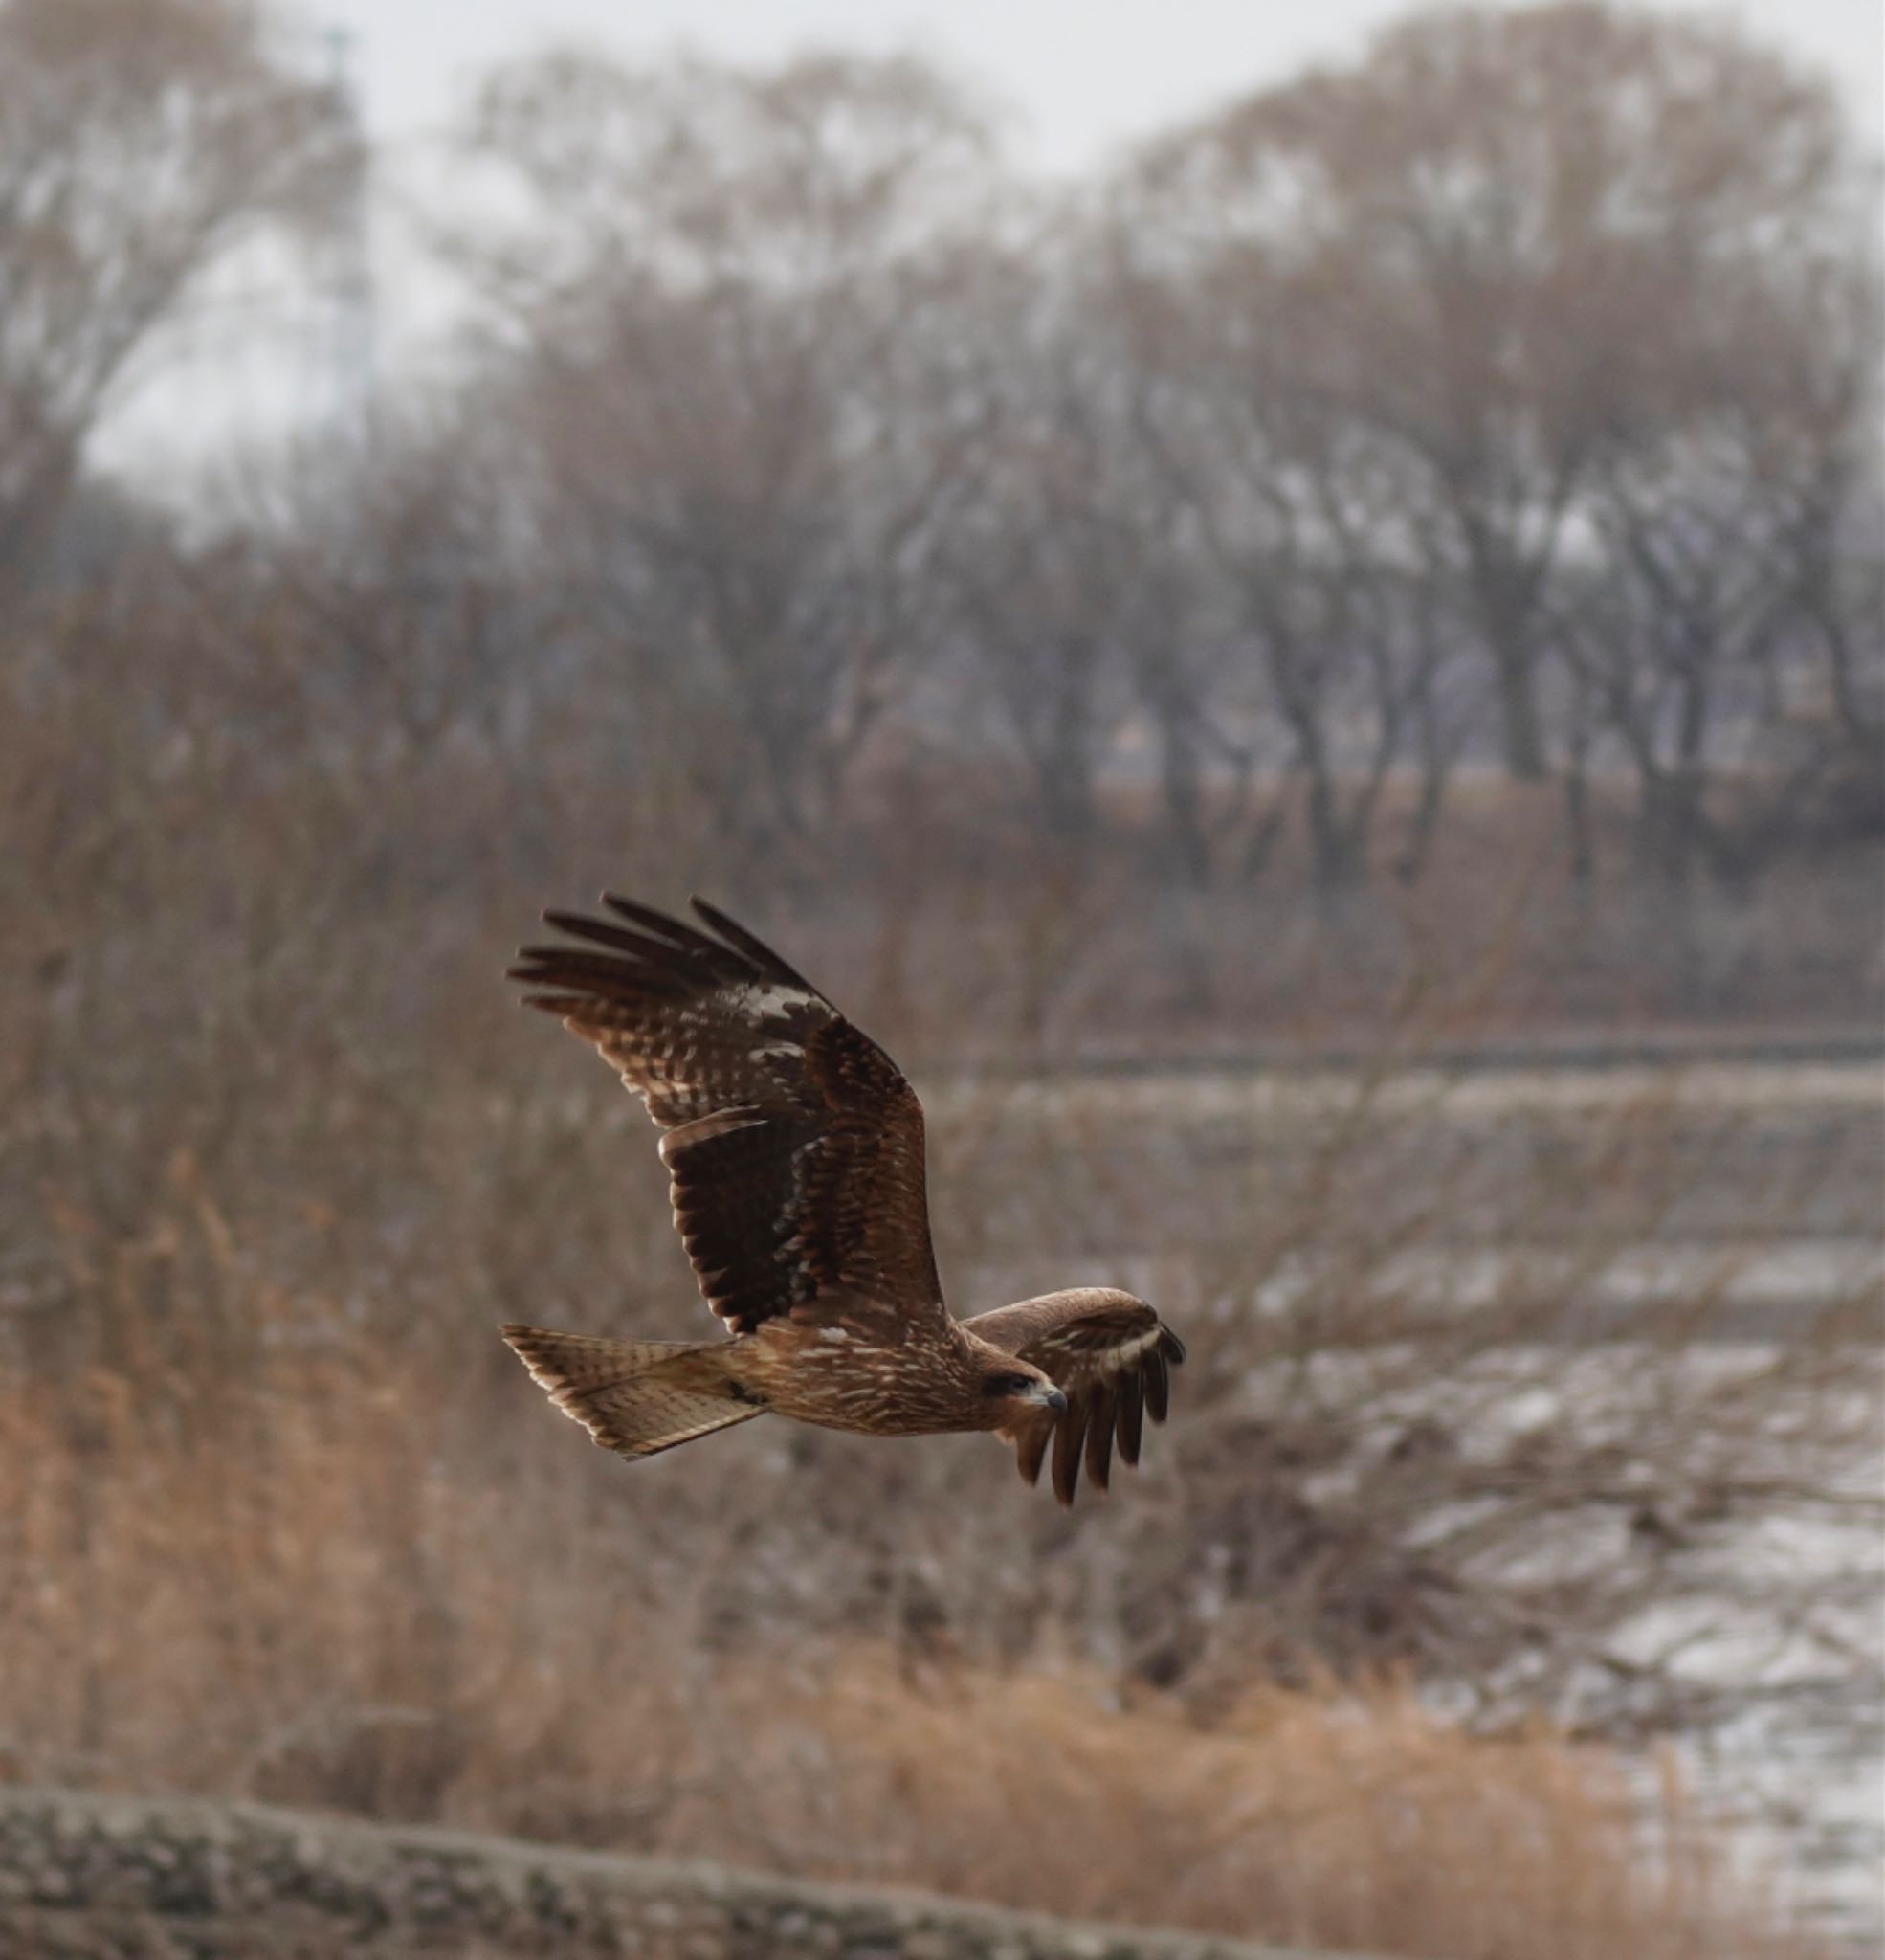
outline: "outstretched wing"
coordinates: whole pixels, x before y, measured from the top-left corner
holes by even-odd
[[[1087,1288],[1064,1291],[987,1312],[963,1323],[968,1331],[1043,1370],[1066,1394],[1068,1407],[1057,1414],[1043,1408],[1004,1433],[1014,1443],[1021,1476],[1031,1484],[1037,1483],[1050,1440],[1053,1445],[1053,1479],[1055,1495],[1064,1505],[1073,1502],[1082,1459],[1096,1488],[1108,1488],[1114,1441],[1126,1464],[1138,1464],[1144,1414],[1163,1424],[1168,1412],[1169,1370],[1185,1360],[1185,1345],[1147,1303],[1116,1290]]]
[[[913,1315],[942,1312],[927,1215],[920,1102],[894,1062],[801,975],[749,933],[698,898],[692,904],[709,933],[618,896],[603,895],[616,922],[551,910],[544,920],[576,943],[525,947],[510,975],[527,984],[526,1004],[555,1014],[610,1061],[665,1132],[659,1147],[671,1174],[675,1217],[707,1302],[737,1334],[836,1291],[859,1292]]]

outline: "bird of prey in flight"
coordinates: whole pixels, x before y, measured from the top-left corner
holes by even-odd
[[[886,1437],[987,1431],[1013,1444],[1024,1480],[1035,1484],[1051,1449],[1054,1493],[1071,1504],[1083,1462],[1095,1486],[1107,1488],[1115,1441],[1125,1463],[1138,1462],[1143,1416],[1165,1419],[1170,1370],[1185,1347],[1145,1302],[1111,1288],[1067,1289],[958,1321],[945,1308],[930,1242],[921,1105],[896,1063],[797,971],[742,926],[697,898],[698,926],[607,893],[608,920],[552,910],[543,917],[566,941],[523,948],[510,976],[526,984],[525,1004],[556,1015],[615,1068],[659,1126],[676,1221],[705,1299],[729,1335],[702,1342],[622,1341],[512,1325],[501,1331],[538,1384],[604,1448],[636,1459],[768,1413],[826,1428]]]

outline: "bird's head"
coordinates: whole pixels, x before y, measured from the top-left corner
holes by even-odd
[[[980,1342],[978,1389],[987,1426],[993,1429],[1007,1428],[1023,1417],[1044,1412],[1056,1415],[1067,1409],[1067,1396],[1042,1370]]]

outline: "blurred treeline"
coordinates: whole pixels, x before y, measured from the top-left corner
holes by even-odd
[[[1541,975],[1594,957],[1602,976],[1560,1013],[1630,994],[1648,1011],[1852,1015],[1874,951],[1867,847],[1885,834],[1875,184],[1830,85],[1720,19],[1580,4],[1414,14],[1346,69],[1310,74],[1157,137],[1087,183],[1044,188],[1009,169],[983,103],[917,59],[811,56],[770,70],[551,55],[491,76],[403,217],[462,301],[450,358],[344,403],[290,453],[248,459],[183,525],[87,475],[87,446],[128,387],[145,390],[233,253],[349,302],[344,241],[375,180],[348,106],[228,0],[10,0],[0,11],[0,604],[14,769],[71,742],[110,801],[129,777],[214,784],[218,813],[276,828],[290,778],[366,804],[462,771],[502,797],[428,796],[463,861],[500,853],[734,890],[1004,871],[1131,895],[1189,948],[1186,1006],[1212,1007],[1212,917],[1450,919],[1522,873],[1572,935],[1532,962]]]

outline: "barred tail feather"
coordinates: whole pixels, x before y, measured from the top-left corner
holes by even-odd
[[[512,1324],[499,1330],[533,1377],[564,1413],[584,1425],[597,1445],[630,1458],[647,1457],[765,1413],[765,1408],[727,1373],[722,1356],[725,1342],[622,1342]]]

